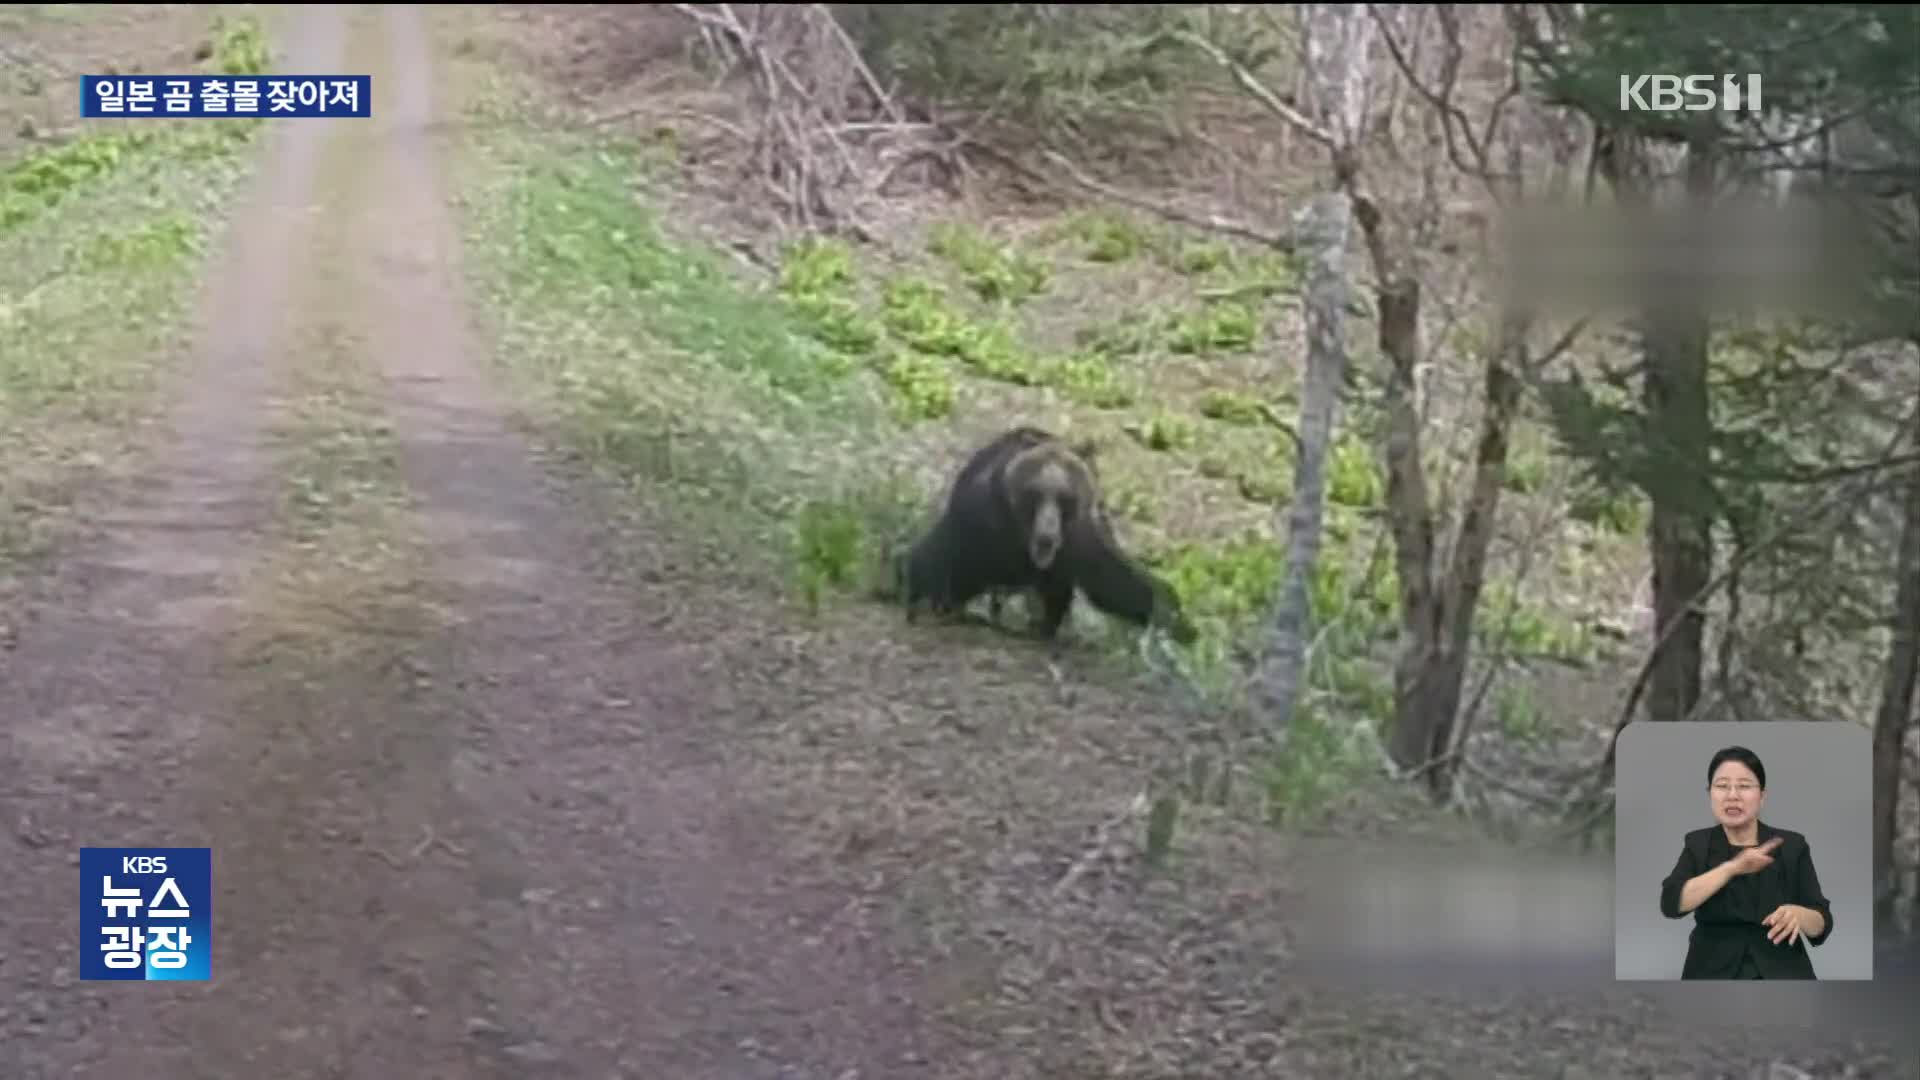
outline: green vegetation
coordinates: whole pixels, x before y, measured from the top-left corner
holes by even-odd
[[[1140,391],[1126,379],[1116,374],[1107,359],[1096,351],[1057,359],[1043,374],[1043,384],[1058,389],[1076,403],[1103,410],[1124,409],[1139,401]]]
[[[565,155],[518,149],[493,170],[502,212],[478,222],[485,282],[500,302],[514,364],[543,391],[587,455],[625,476],[680,490],[684,512],[714,521],[713,542],[732,553],[751,552],[811,611],[833,597],[885,592],[887,559],[924,519],[944,475],[930,463],[911,481],[890,461],[897,429],[948,423],[975,406],[968,385],[1109,415],[1144,458],[1104,471],[1109,512],[1160,532],[1142,555],[1171,581],[1203,635],[1189,651],[1199,678],[1222,690],[1232,681],[1235,653],[1257,640],[1278,584],[1280,552],[1269,516],[1292,495],[1292,385],[1240,385],[1209,374],[1210,385],[1169,392],[1162,378],[1183,370],[1212,371],[1218,353],[1259,348],[1260,292],[1290,289],[1298,278],[1292,261],[1210,239],[1176,238],[1171,267],[1117,265],[1162,245],[1124,215],[1082,214],[1062,235],[1086,271],[1061,270],[1037,252],[997,242],[982,228],[942,222],[931,229],[926,261],[878,272],[844,241],[812,238],[785,249],[772,293],[758,296],[718,270],[715,258],[670,239],[621,179],[640,171],[633,149],[578,147]],[[1315,707],[1382,722],[1391,714],[1390,649],[1399,603],[1389,544],[1357,514],[1378,514],[1387,495],[1378,451],[1354,420],[1336,441],[1328,460],[1329,538],[1310,590],[1315,622],[1328,627],[1313,678],[1333,696]],[[1158,273],[1226,281],[1241,292],[1159,314],[1136,310],[1072,326],[1073,350],[1052,354],[1036,344],[1053,288],[1078,273]],[[1531,658],[1589,656],[1593,648],[1573,623],[1521,603],[1508,617],[1498,581],[1482,609],[1485,645]],[[1191,483],[1212,484],[1253,517],[1169,521],[1152,458],[1185,462]],[[1517,496],[1539,492],[1550,449],[1542,441],[1519,453],[1509,482]],[[1301,806],[1300,778],[1272,780]],[[528,263],[517,238],[535,236]]]
[[[1081,252],[1083,258],[1096,263],[1117,263],[1126,261],[1147,251],[1151,242],[1149,236],[1135,221],[1123,215],[1094,211],[1077,220],[1071,233],[1083,246]]]
[[[541,134],[539,145],[488,132],[480,150],[492,187],[475,198],[476,275],[499,312],[509,365],[556,415],[585,459],[668,496],[669,509],[735,568],[754,568],[809,610],[887,591],[887,560],[925,519],[965,446],[951,432],[1022,422],[1101,434],[1111,449],[1101,466],[1108,511],[1132,532],[1136,552],[1169,579],[1202,635],[1184,654],[1190,675],[1211,694],[1235,694],[1246,654],[1264,635],[1280,572],[1279,526],[1293,492],[1299,356],[1277,350],[1281,327],[1303,278],[1298,257],[1107,207],[1089,208],[1038,228],[979,218],[932,221],[919,248],[892,260],[843,240],[809,237],[784,248],[771,289],[756,291],[711,254],[673,237],[630,183],[646,175],[646,145]],[[1378,364],[1357,348],[1354,387],[1326,464],[1327,527],[1321,563],[1309,584],[1316,645],[1306,719],[1296,763],[1270,775],[1271,798],[1297,816],[1322,797],[1311,786],[1353,755],[1352,721],[1380,729],[1392,711],[1391,671],[1401,603],[1387,527],[1382,412],[1370,379]],[[1479,646],[1519,660],[1585,662],[1598,654],[1579,616],[1543,605],[1498,557],[1478,617]],[[1523,422],[1508,464],[1506,505],[1533,507],[1557,495],[1561,447]],[[1608,552],[1636,546],[1635,500],[1589,485],[1561,510],[1600,524]]]
[[[1143,445],[1155,451],[1184,450],[1192,447],[1196,439],[1196,428],[1189,418],[1164,411],[1160,411],[1128,426],[1127,431]]]
[[[909,351],[899,351],[887,362],[884,372],[886,379],[899,395],[898,413],[906,420],[939,419],[950,415],[955,399],[954,386],[945,369],[929,358]]]
[[[1250,304],[1236,301],[1222,301],[1176,316],[1171,322],[1169,347],[1176,353],[1204,355],[1217,352],[1244,351],[1252,348],[1257,338],[1258,318],[1255,308]]]
[[[1132,357],[1147,351],[1155,345],[1157,338],[1156,328],[1151,318],[1138,313],[1131,312],[1111,324],[1097,324],[1078,327],[1075,336],[1078,345],[1093,352],[1116,358]]]
[[[1596,641],[1586,627],[1542,609],[1530,606],[1517,596],[1511,585],[1491,581],[1484,591],[1481,607],[1475,614],[1478,645],[1509,655],[1532,659],[1548,659],[1583,664],[1592,660],[1597,652]]]
[[[1329,710],[1312,703],[1302,708],[1293,723],[1286,754],[1273,756],[1263,768],[1269,818],[1274,824],[1299,827],[1313,825],[1329,811],[1334,796],[1349,790],[1370,762],[1366,752],[1356,740],[1344,734]]]
[[[1230,390],[1210,390],[1203,395],[1198,406],[1200,415],[1226,423],[1243,426],[1261,423],[1266,418],[1261,402],[1251,394]]]
[[[942,222],[934,227],[929,246],[932,252],[947,259],[963,272],[968,284],[980,298],[990,301],[1002,300],[1017,304],[1045,290],[1050,279],[1050,271],[1046,264],[1025,253],[1006,251],[975,230],[952,222]]]
[[[182,353],[178,335],[214,229],[241,187],[262,120],[234,119],[185,125],[100,123],[62,144],[30,147],[22,157],[0,163],[0,562],[42,549],[46,530],[78,477],[123,451],[132,420],[149,406],[156,381]],[[230,19],[217,26],[211,68],[264,64],[265,41],[256,22]]]
[[[218,73],[239,76],[264,74],[272,68],[272,54],[266,36],[258,21],[248,16],[232,18],[222,15],[215,18],[213,26],[212,67]]]
[[[1628,490],[1610,492],[1605,487],[1590,483],[1573,492],[1568,511],[1570,517],[1621,536],[1636,536],[1643,532],[1648,522],[1649,506],[1645,497],[1636,491]]]
[[[757,295],[736,283],[712,253],[673,240],[629,188],[644,151],[631,145],[536,144],[502,130],[479,147],[471,269],[483,294],[493,297],[509,373],[553,415],[582,457],[626,483],[645,483],[668,497],[669,508],[697,524],[708,552],[741,574],[791,582],[804,603],[817,603],[826,590],[860,582],[905,532],[925,501],[901,482],[871,435],[897,423],[944,416],[955,400],[950,375],[887,337],[906,329],[915,341],[954,348],[967,324],[943,319],[935,291],[902,288],[884,318],[862,315],[851,260],[839,244],[809,241],[789,249],[775,292]]]
[[[1327,472],[1327,496],[1332,503],[1362,509],[1383,504],[1385,493],[1385,479],[1378,465],[1375,451],[1357,438],[1350,435],[1337,438],[1329,457]]]
[[[781,269],[780,290],[798,319],[817,341],[849,360],[872,355],[882,340],[882,328],[862,311],[851,291],[853,284],[852,254],[843,243],[809,237],[790,247]]]
[[[1184,275],[1202,275],[1211,273],[1228,266],[1232,250],[1223,243],[1207,241],[1194,241],[1182,246],[1175,256],[1175,269]]]
[[[1516,423],[1510,435],[1510,445],[1504,480],[1507,490],[1520,494],[1535,494],[1544,490],[1554,469],[1548,434],[1537,426],[1521,421]]]

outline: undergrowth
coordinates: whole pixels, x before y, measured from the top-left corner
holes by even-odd
[[[248,170],[261,119],[240,118],[182,123],[92,121],[70,141],[34,146],[22,156],[0,164],[0,562],[42,550],[46,526],[81,477],[116,455],[159,378],[183,352],[176,336],[215,230]],[[265,38],[257,22],[241,17],[216,24],[208,70],[251,69],[265,62]]]
[[[712,253],[675,242],[634,194],[630,181],[649,167],[645,149],[628,144],[569,145],[564,153],[504,131],[487,137],[475,160],[485,188],[474,201],[472,270],[497,312],[506,361],[523,388],[551,409],[577,451],[627,484],[644,484],[667,495],[716,558],[772,584],[783,579],[803,601],[869,580],[873,553],[899,540],[922,499],[891,472],[871,433],[892,425],[895,414],[941,415],[951,389],[906,358],[886,350],[874,327],[841,291],[850,270],[829,245],[806,245],[792,252],[776,289],[762,294],[742,289]],[[862,368],[883,376],[875,381],[855,377]]]
[[[489,190],[473,200],[480,280],[502,323],[510,365],[557,415],[583,457],[667,496],[692,533],[808,607],[887,593],[889,557],[926,521],[956,462],[969,450],[953,433],[1054,417],[1101,436],[1114,457],[1100,465],[1109,512],[1140,537],[1136,554],[1170,582],[1202,635],[1184,654],[1192,684],[1219,704],[1232,704],[1277,592],[1281,564],[1275,526],[1294,490],[1297,363],[1276,357],[1276,325],[1302,281],[1297,259],[1103,208],[1016,237],[972,220],[933,221],[909,261],[882,266],[841,240],[815,236],[787,244],[768,288],[747,286],[713,254],[668,237],[644,191],[651,165],[639,143],[479,133]],[[1388,490],[1368,407],[1357,403],[1327,458],[1327,542],[1310,588],[1316,637],[1307,725],[1327,719],[1326,760],[1349,760],[1353,721],[1379,728],[1391,713],[1391,652],[1399,618],[1398,584],[1382,518]],[[1573,618],[1504,581],[1491,580],[1479,618],[1482,644],[1531,656],[1589,658],[1595,646]],[[1516,498],[1543,491],[1552,461],[1549,446],[1521,443],[1507,482]],[[1283,767],[1270,778],[1275,805],[1301,809],[1325,794]],[[1599,498],[1590,516],[1612,523],[1624,516]],[[1132,644],[1119,632],[1107,640],[1116,651]]]

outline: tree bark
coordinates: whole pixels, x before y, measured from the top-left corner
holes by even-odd
[[[1893,854],[1896,836],[1904,741],[1911,720],[1916,687],[1916,676],[1920,671],[1920,468],[1915,468],[1908,477],[1901,537],[1898,552],[1892,641],[1873,738],[1873,856],[1875,880],[1875,918],[1882,926],[1891,925],[1898,893]],[[1916,413],[1915,437],[1920,440],[1920,412]]]
[[[1344,333],[1348,292],[1346,257],[1355,209],[1352,193],[1352,150],[1360,136],[1373,22],[1358,5],[1330,5],[1305,7],[1307,73],[1315,88],[1319,123],[1330,153],[1335,183],[1317,197],[1301,230],[1308,254],[1305,311],[1308,357],[1301,398],[1293,498],[1286,518],[1287,554],[1267,650],[1253,681],[1259,710],[1277,740],[1283,742],[1291,726],[1305,665],[1310,615],[1309,583],[1319,559],[1323,529],[1325,464],[1345,383],[1347,360]]]
[[[1387,513],[1394,542],[1402,634],[1395,666],[1394,717],[1386,748],[1396,765],[1405,770],[1420,769],[1446,748],[1438,729],[1451,726],[1451,716],[1439,717],[1435,677],[1444,661],[1446,612],[1433,575],[1435,529],[1424,469],[1416,370],[1419,357],[1419,283],[1405,273],[1376,212],[1366,205],[1360,215],[1380,284],[1376,297],[1379,314],[1378,342],[1388,366],[1384,395],[1387,417],[1385,461],[1387,476]]]
[[[1434,658],[1428,687],[1432,696],[1425,708],[1425,723],[1430,726],[1429,752],[1437,757],[1450,749],[1472,644],[1474,618],[1480,598],[1504,484],[1512,426],[1519,407],[1522,385],[1518,373],[1525,359],[1526,337],[1531,321],[1529,313],[1510,307],[1503,311],[1498,337],[1486,363],[1483,388],[1484,404],[1476,450],[1475,471],[1443,592],[1445,631],[1440,654]],[[1453,769],[1448,761],[1431,769],[1428,786],[1435,799],[1444,799],[1451,789]]]
[[[1521,397],[1520,371],[1531,317],[1512,296],[1502,302],[1496,340],[1483,361],[1484,402],[1469,497],[1452,548],[1451,565],[1440,567],[1437,517],[1426,480],[1417,371],[1421,358],[1420,325],[1422,297],[1410,260],[1410,244],[1396,235],[1367,197],[1355,169],[1356,215],[1365,235],[1378,286],[1379,346],[1389,368],[1386,374],[1388,516],[1395,545],[1401,616],[1401,642],[1395,665],[1394,718],[1386,749],[1396,765],[1405,770],[1423,769],[1429,793],[1442,802],[1452,790],[1451,750],[1472,646],[1473,621],[1481,593],[1503,485],[1511,428]],[[1490,181],[1510,203],[1517,203],[1522,154],[1519,143],[1508,143],[1510,178]]]
[[[1325,462],[1332,440],[1347,361],[1344,337],[1346,282],[1345,254],[1350,234],[1351,211],[1344,191],[1322,193],[1314,206],[1305,297],[1305,317],[1308,351],[1298,429],[1300,448],[1295,462],[1294,494],[1286,519],[1287,555],[1268,651],[1255,682],[1261,714],[1276,735],[1283,740],[1293,718],[1309,633],[1310,602],[1308,584],[1318,560],[1323,532]]]

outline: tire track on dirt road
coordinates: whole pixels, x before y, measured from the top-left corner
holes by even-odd
[[[0,1076],[81,1075],[118,1035],[131,1034],[120,1015],[151,987],[79,984],[75,967],[77,850],[82,845],[197,843],[195,826],[165,819],[162,796],[182,778],[184,752],[217,725],[210,688],[218,649],[212,640],[272,507],[261,428],[270,393],[282,373],[292,261],[306,231],[311,177],[326,129],[316,124],[270,125],[263,162],[229,228],[199,307],[196,351],[143,473],[111,494],[115,503],[64,546],[57,564],[26,586],[16,613],[17,644],[0,655],[0,840],[8,848],[8,873],[0,877]],[[338,12],[312,7],[293,16],[285,38],[296,70],[332,70],[343,46]]]
[[[528,1076],[548,1052],[540,1045],[489,1040],[496,961],[527,946],[477,922],[470,901],[483,887],[451,843],[419,844],[434,822],[484,848],[486,815],[460,802],[450,766],[465,730],[416,706],[427,686],[408,646],[433,630],[436,614],[415,595],[425,571],[396,476],[386,475],[364,348],[369,336],[359,304],[365,236],[353,226],[361,203],[380,198],[364,166],[379,153],[370,124],[305,121],[277,126],[264,201],[234,221],[233,258],[208,316],[206,356],[184,414],[191,439],[186,464],[203,468],[186,507],[155,496],[162,531],[217,497],[246,507],[218,544],[122,529],[114,551],[158,571],[198,554],[213,580],[169,639],[52,609],[24,652],[35,693],[10,714],[10,774],[45,779],[30,812],[48,855],[10,905],[28,975],[0,1065],[6,1080],[54,1076],[503,1078]],[[205,845],[214,849],[213,976],[209,982],[146,986],[75,984],[72,848],[87,843]],[[380,43],[377,13],[312,9],[287,28],[285,70],[365,70],[362,56]],[[92,593],[83,558],[65,572],[76,580],[54,600],[123,612],[165,585],[136,580],[115,591]],[[32,727],[28,711],[66,695],[94,708],[124,745],[81,743],[73,709]],[[256,489],[275,466],[285,475],[278,505]],[[54,773],[54,733],[64,731],[67,771]],[[279,408],[270,446],[265,425],[270,400]]]
[[[367,324],[388,379],[403,472],[417,495],[444,607],[460,620],[421,657],[442,690],[428,706],[448,725],[466,725],[470,751],[457,756],[455,781],[466,804],[491,816],[476,835],[449,828],[467,855],[483,926],[529,951],[503,954],[494,980],[502,1038],[542,1049],[537,1058],[573,1075],[685,1078],[917,1076],[928,1055],[904,966],[865,946],[845,896],[807,893],[782,878],[778,846],[704,727],[685,652],[649,633],[644,598],[593,578],[599,539],[590,518],[547,482],[484,376],[459,297],[459,251],[437,159],[432,49],[418,8],[384,9],[390,57],[375,82],[388,88],[375,184],[383,199],[366,210]]]
[[[0,956],[0,1076],[463,1078],[611,1075],[664,1080],[923,1076],[942,1058],[925,1042],[905,966],[870,945],[849,898],[791,885],[771,828],[703,726],[685,652],[649,635],[644,600],[592,577],[598,534],[542,476],[480,375],[455,285],[458,253],[435,159],[432,54],[419,10],[312,8],[293,16],[284,71],[373,70],[374,120],[276,124],[258,191],[237,218],[210,292],[198,364],[175,420],[180,442],[45,584],[1,684],[0,809],[25,848],[0,884],[7,940]],[[212,846],[215,878],[213,979],[162,986],[76,982],[75,848],[90,844]],[[362,473],[319,493],[318,523],[275,513],[264,414],[281,377],[291,376],[302,418],[286,477],[351,456]],[[385,409],[396,427],[399,474],[385,476],[377,414]]]

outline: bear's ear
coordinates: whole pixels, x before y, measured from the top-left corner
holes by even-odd
[[[1092,438],[1088,438],[1078,443],[1070,444],[1069,449],[1089,465],[1096,465],[1099,452],[1099,444]]]

